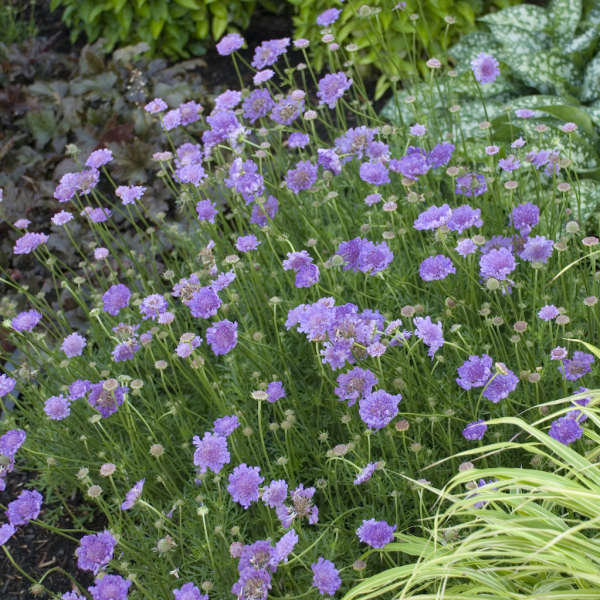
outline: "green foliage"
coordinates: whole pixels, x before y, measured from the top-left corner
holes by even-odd
[[[8,44],[25,40],[34,37],[37,32],[34,16],[35,0],[31,0],[29,3],[23,2],[15,2],[15,0],[5,0],[0,7],[0,43]]]
[[[421,83],[409,90],[401,92],[384,107],[382,113],[397,122],[412,123],[415,118],[413,105],[405,101],[412,95],[420,111],[419,117],[437,127],[440,136],[455,132],[447,110],[452,104],[461,109],[461,135],[468,143],[489,133],[489,143],[508,142],[522,136],[534,144],[540,126],[548,127],[554,135],[552,144],[570,158],[572,169],[582,176],[597,180],[600,176],[600,6],[578,0],[556,0],[546,8],[527,4],[511,7],[480,18],[485,29],[470,33],[448,50],[456,64],[455,71],[437,80],[438,92],[436,99],[430,99],[431,83]],[[478,86],[471,72],[471,62],[481,51],[491,54],[501,62],[501,75],[495,83]],[[561,140],[559,128],[566,120],[576,123],[579,130],[569,136],[568,144]],[[584,219],[590,218],[599,206],[590,198],[584,200]],[[526,120],[516,118],[514,111],[521,108],[535,109],[535,117]],[[490,121],[491,127],[485,134],[479,126],[484,121]],[[590,181],[584,185],[587,190],[595,190],[597,183]]]
[[[375,70],[381,73],[377,84],[376,99],[382,96],[395,80],[413,81],[426,71],[425,63],[428,58],[442,54],[462,35],[474,28],[476,17],[494,8],[514,4],[519,0],[480,0],[475,2],[464,0],[409,0],[404,9],[393,9],[398,4],[396,0],[375,0],[365,7],[363,0],[350,0],[340,6],[342,13],[334,26],[335,40],[340,45],[354,44],[357,48],[353,55],[353,62]],[[318,43],[324,30],[316,25],[317,16],[332,6],[328,0],[288,0],[295,8],[295,37],[309,39],[311,43],[311,61],[318,71],[328,62],[327,44]]]
[[[532,426],[517,418],[496,419],[489,424],[513,424],[522,430],[518,438],[529,436],[529,441],[499,442],[457,455],[483,463],[481,468],[469,469],[455,476],[443,490],[428,488],[450,505],[444,512],[439,508],[430,527],[430,539],[402,534],[396,535],[397,541],[385,547],[385,554],[404,553],[418,558],[415,562],[386,570],[361,582],[345,596],[344,600],[375,598],[394,592],[394,596],[409,599],[441,599],[510,598],[516,600],[547,598],[598,598],[600,594],[600,545],[598,514],[595,500],[600,493],[600,470],[597,460],[600,439],[594,432],[585,431],[594,448],[583,455],[548,436],[542,429],[550,419],[564,415],[572,404],[563,410],[540,420]],[[530,468],[486,468],[486,455],[512,452],[516,450],[527,453],[531,459]],[[596,425],[600,423],[599,394],[596,390],[584,412]],[[484,478],[488,483],[473,492],[475,483]],[[566,401],[560,400],[543,405],[547,408]],[[539,470],[546,465],[551,470]]]
[[[145,42],[152,53],[177,58],[201,55],[205,52],[204,41],[210,38],[219,39],[230,26],[247,28],[255,5],[255,0],[235,0],[227,3],[217,0],[106,0],[102,3],[95,0],[51,0],[50,6],[52,10],[63,8],[62,19],[70,29],[72,42],[84,33],[89,41],[94,41],[100,37],[104,40],[105,46],[109,51],[118,45]]]

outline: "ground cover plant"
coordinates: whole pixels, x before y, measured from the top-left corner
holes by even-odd
[[[24,524],[34,522],[76,540],[78,568],[96,579],[89,587],[71,572],[72,590],[47,590],[43,579],[32,581],[33,591],[68,600],[241,598],[356,595],[362,581],[413,560],[409,547],[393,541],[428,535],[436,494],[462,468],[461,452],[511,440],[524,426],[515,418],[545,412],[547,398],[568,398],[569,408],[538,425],[555,450],[570,446],[576,455],[598,445],[593,415],[595,350],[584,343],[598,338],[598,239],[576,209],[588,193],[572,164],[568,141],[579,125],[565,121],[558,132],[567,151],[558,151],[546,129],[494,145],[489,121],[481,123],[479,138],[469,147],[461,139],[460,116],[441,85],[442,61],[434,56],[427,61],[430,100],[446,100],[452,128],[444,139],[435,133],[440,124],[424,119],[428,107],[408,100],[414,117],[402,126],[391,124],[375,113],[350,55],[335,42],[336,20],[321,25],[332,72],[318,76],[308,61],[289,68],[289,53],[306,53],[307,40],[273,39],[259,45],[249,66],[238,52],[245,40],[238,34],[226,35],[216,46],[241,71],[253,71],[253,85],[226,91],[204,107],[192,100],[174,106],[157,97],[143,108],[168,141],[154,156],[157,180],[170,190],[183,218],[170,225],[152,206],[149,185],[130,185],[111,168],[118,157],[102,146],[81,159],[77,169],[63,175],[52,192],[60,207],[45,226],[34,229],[25,217],[11,223],[14,255],[35,257],[46,269],[53,288],[32,293],[4,272],[1,283],[22,293],[22,304],[2,323],[17,354],[3,354],[0,399],[16,405],[2,420],[0,487],[23,468],[39,473],[38,481],[6,504],[0,527],[0,543],[7,557]],[[90,529],[79,521],[63,532],[51,517],[38,521],[41,505],[68,510],[70,496],[77,493],[104,518],[104,528]],[[469,64],[473,87],[481,91],[501,78],[496,57],[482,52]],[[485,454],[486,478],[530,461],[529,448],[512,445],[510,454]],[[50,249],[52,236],[62,230],[82,262],[77,274]],[[57,302],[68,294],[85,319],[75,327]],[[136,247],[129,247],[118,233],[123,220],[137,231]],[[73,232],[75,224],[92,232],[92,244]],[[538,461],[533,466],[542,475],[557,465]],[[459,476],[477,485],[480,476],[474,471]]]

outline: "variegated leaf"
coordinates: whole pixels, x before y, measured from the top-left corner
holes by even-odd
[[[515,6],[509,7],[497,12],[488,14],[478,19],[489,24],[504,25],[519,27],[531,31],[544,31],[549,29],[550,25],[550,20],[545,9],[529,4],[522,4]]]
[[[600,23],[590,27],[581,35],[569,41],[564,48],[565,54],[576,54],[576,58],[582,58],[587,54],[592,52],[596,49],[600,35]]]
[[[515,48],[521,53],[538,53],[551,48],[552,44],[552,40],[550,36],[542,32],[531,32],[519,27],[508,25],[489,24],[490,31],[495,40],[501,44],[508,51]]]
[[[579,203],[576,194],[570,194],[570,206],[573,213],[585,223],[587,221],[600,211],[600,183],[591,179],[583,179],[579,181]]]
[[[573,38],[581,17],[582,11],[582,0],[551,0],[548,9],[548,13],[551,23],[552,32],[556,39],[567,42]]]
[[[585,69],[583,82],[580,97],[583,102],[589,102],[600,98],[600,51],[588,64]]]

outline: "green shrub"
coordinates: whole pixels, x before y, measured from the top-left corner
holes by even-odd
[[[52,10],[63,7],[62,21],[71,29],[71,41],[75,40],[84,32],[90,42],[102,37],[106,42],[106,48],[110,50],[120,43],[131,44],[142,41],[148,43],[153,53],[160,54],[175,58],[202,54],[206,50],[203,41],[209,38],[219,39],[230,25],[247,28],[255,5],[255,0],[235,0],[228,2],[209,0],[106,0],[102,3],[95,0],[52,0],[50,6]]]
[[[495,7],[503,7],[515,4],[520,0],[409,0],[404,8],[393,9],[399,4],[396,0],[373,0],[366,8],[364,0],[351,0],[340,6],[342,12],[334,28],[336,42],[344,45],[355,44],[357,48],[353,58],[355,64],[370,66],[381,73],[377,84],[376,99],[382,96],[391,84],[391,79],[412,80],[420,73],[424,73],[426,60],[443,52],[462,35],[474,28],[476,17]],[[295,8],[295,37],[310,39],[312,64],[319,70],[327,63],[327,46],[319,43],[322,31],[316,24],[317,16],[332,6],[330,0],[288,0]]]

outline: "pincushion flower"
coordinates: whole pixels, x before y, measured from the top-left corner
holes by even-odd
[[[393,395],[383,390],[378,390],[364,396],[359,402],[359,414],[364,423],[372,430],[377,430],[381,429],[390,423],[393,418],[398,414],[398,404],[402,398],[401,394]]]
[[[485,84],[492,83],[496,80],[500,73],[498,61],[492,56],[483,52],[481,52],[477,57],[473,59],[471,63],[472,69],[476,79],[480,83]]]
[[[77,556],[77,565],[79,569],[92,571],[95,575],[112,560],[114,551],[117,541],[109,531],[105,530],[103,532],[91,535],[86,535],[81,538],[79,546],[74,554]]]
[[[393,532],[396,530],[396,525],[390,526],[386,521],[377,521],[372,518],[368,520],[363,520],[361,526],[357,529],[356,533],[361,542],[365,543],[374,548],[382,548],[394,540]]]
[[[311,565],[313,576],[312,585],[318,589],[321,595],[326,595],[333,596],[341,585],[341,579],[339,575],[339,572],[335,567],[334,563],[321,557],[319,557],[317,561]]]
[[[240,49],[244,43],[244,38],[240,34],[236,33],[231,33],[222,37],[220,41],[216,45],[217,52],[222,56],[227,56],[231,54],[235,51]]]
[[[244,462],[234,468],[233,472],[229,476],[229,484],[227,489],[234,501],[240,504],[243,508],[248,509],[251,503],[259,500],[259,485],[265,480],[260,474],[260,467],[256,466],[252,467],[248,467]]]
[[[23,490],[16,499],[8,503],[6,513],[9,523],[13,526],[26,525],[29,521],[38,517],[41,509],[43,498],[41,494],[36,490]]]
[[[121,510],[128,510],[132,508],[139,499],[142,493],[145,481],[145,479],[140,479],[127,493],[125,499],[121,505]]]
[[[215,473],[219,473],[223,466],[230,462],[230,456],[227,445],[227,438],[217,433],[206,432],[201,440],[198,436],[194,436],[193,442],[196,447],[194,454],[193,461],[195,466],[199,467],[200,473],[204,473],[209,469]]]
[[[353,80],[347,77],[345,73],[341,72],[336,73],[330,73],[324,76],[318,83],[317,97],[319,98],[319,104],[326,104],[330,109],[334,109],[338,100],[343,96],[345,91],[351,87]]]

